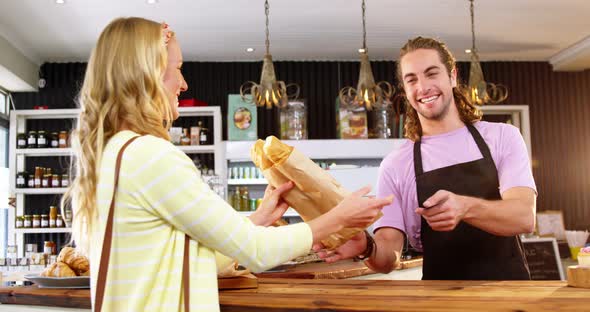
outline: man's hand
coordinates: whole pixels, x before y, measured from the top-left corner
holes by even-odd
[[[288,182],[281,185],[276,189],[270,185],[267,186],[262,202],[256,211],[249,216],[250,220],[256,225],[269,226],[281,218],[288,208],[290,206],[280,197],[286,192],[292,189],[294,185],[292,182]]]
[[[436,231],[451,231],[456,228],[456,227],[468,211],[468,206],[465,202],[464,197],[445,190],[439,190],[424,202],[424,208],[418,208],[414,211],[424,217],[432,229]]]
[[[367,246],[367,241],[365,233],[361,231],[353,237],[347,242],[333,251],[328,251],[322,250],[323,246],[320,244],[315,244],[313,247],[313,251],[315,251],[319,257],[328,263],[336,262],[337,261],[352,258],[362,253],[366,250]]]

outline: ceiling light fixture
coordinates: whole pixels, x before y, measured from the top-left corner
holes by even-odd
[[[159,0],[146,0],[147,4],[156,4],[158,1]]]
[[[465,53],[469,54],[470,52],[471,54],[471,49],[465,49]]]
[[[362,47],[359,51],[360,55],[360,70],[358,83],[356,89],[350,86],[345,87],[340,90],[339,94],[340,104],[347,105],[365,106],[368,110],[372,110],[373,106],[378,105],[383,105],[391,102],[395,91],[394,87],[388,81],[383,81],[376,83],[372,71],[368,55],[368,51],[366,43],[366,25],[365,10],[366,12],[365,0],[362,0],[362,16],[363,38]]]
[[[56,4],[65,4],[65,0],[55,0]]]
[[[246,48],[246,52],[249,52],[250,53],[255,51],[255,49],[253,48]]]
[[[508,95],[508,91],[506,87],[500,84],[487,83],[484,79],[480,63],[477,49],[475,45],[474,16],[474,0],[469,0],[470,4],[471,27],[472,39],[471,57],[470,72],[468,86],[473,103],[478,105],[493,104],[497,104],[507,99]]]
[[[260,83],[249,81],[245,82],[240,88],[240,94],[243,100],[252,103],[252,102],[259,106],[266,106],[267,109],[271,109],[274,105],[281,108],[286,107],[289,100],[294,100],[298,98],[299,92],[299,86],[293,83],[288,85],[283,82],[276,79],[274,67],[269,49],[270,44],[269,37],[269,7],[268,0],[265,0],[266,31],[266,38],[265,42],[266,48],[266,52],[263,59],[263,65],[261,75]],[[289,88],[295,88],[294,92],[290,94],[287,92]],[[246,94],[251,94],[251,98],[247,98]]]

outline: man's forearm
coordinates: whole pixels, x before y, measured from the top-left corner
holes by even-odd
[[[399,231],[395,229],[382,229],[377,231],[374,237],[376,245],[376,249],[374,251],[374,255],[370,256],[368,260],[364,263],[373,271],[381,273],[388,273],[395,269],[399,263],[401,256],[401,252],[403,244],[403,234]]]
[[[490,201],[472,197],[465,197],[465,202],[468,207],[468,211],[463,218],[463,221],[492,234],[502,236],[510,236],[525,233],[529,233],[534,231],[535,223],[535,196],[531,198],[510,198],[499,200]]]

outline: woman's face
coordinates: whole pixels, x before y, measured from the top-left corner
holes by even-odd
[[[181,49],[174,35],[167,44],[168,58],[168,63],[164,75],[164,83],[174,120],[177,119],[179,115],[178,110],[178,98],[180,94],[188,89],[186,82],[181,72],[181,68],[183,62]]]

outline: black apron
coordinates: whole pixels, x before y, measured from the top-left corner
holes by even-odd
[[[446,232],[434,231],[422,216],[421,221],[421,239],[424,253],[423,264],[423,279],[428,280],[530,280],[530,275],[523,251],[522,244],[518,236],[505,237],[491,234],[461,221],[454,230]],[[484,158],[441,168],[427,172],[423,172],[420,141],[416,141],[414,145],[414,164],[416,179],[418,202],[420,207],[431,196],[439,190],[446,190],[457,194],[491,200],[501,200],[497,170],[488,147],[483,138],[473,125],[468,123],[467,127]]]

